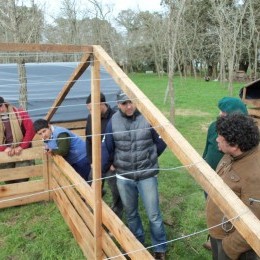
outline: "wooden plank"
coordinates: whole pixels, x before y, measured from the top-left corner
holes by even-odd
[[[257,117],[260,117],[260,109],[258,108],[250,108],[252,109],[248,109],[248,111],[249,115]]]
[[[5,208],[7,208],[17,206],[25,205],[36,202],[44,201],[48,201],[49,199],[48,193],[43,192],[41,193],[25,193],[17,197],[17,195],[7,197],[3,198],[0,198],[0,209]]]
[[[83,140],[85,141],[86,140],[85,129],[84,127],[84,129],[72,130],[73,133],[77,135]]]
[[[154,259],[148,251],[144,247],[135,237],[129,229],[125,225],[109,207],[102,201],[102,217],[103,223],[110,231],[126,253],[127,253],[131,259],[138,260],[143,259],[150,260]],[[74,183],[75,187],[80,193],[92,208],[94,207],[94,194],[93,190],[86,182],[82,182],[83,179],[77,174],[73,174],[72,168],[62,157],[58,156],[54,156],[53,159],[56,165],[60,165],[59,166],[62,170],[63,168],[63,172],[70,181],[72,183]]]
[[[29,192],[32,193],[43,192],[44,190],[44,181],[42,180],[36,180],[34,181],[30,181],[12,184],[2,185],[0,187],[0,198],[2,198],[16,195],[17,197],[19,196],[23,196],[23,194],[25,194]]]
[[[0,51],[7,52],[31,52],[29,53],[36,52],[55,52],[66,53],[79,52],[92,53],[92,46],[71,45],[48,44],[30,44],[10,43],[0,43]]]
[[[77,242],[78,243],[87,259],[94,259],[94,243],[93,238],[90,233],[88,229],[86,228],[84,223],[77,213],[62,189],[56,190],[60,187],[56,180],[53,180],[54,187],[54,195],[53,197],[64,219],[69,227]]]
[[[61,127],[64,127],[71,130],[80,129],[80,130],[83,129],[85,130],[86,124],[86,120],[82,120],[80,121],[63,122],[58,122],[54,124]]]
[[[94,59],[91,72],[91,90],[92,100],[91,104],[92,122],[92,159],[93,179],[97,181],[93,181],[92,185],[94,189],[94,198],[95,202],[94,207],[94,228],[95,250],[95,259],[101,259],[102,251],[102,231],[101,227],[102,223],[102,218],[101,187],[102,181],[100,180],[101,176],[101,165],[100,161],[101,155],[101,122],[100,99],[100,64],[98,60]]]
[[[248,105],[255,106],[253,107],[258,107],[259,109],[260,105],[260,99],[243,99],[243,102]]]
[[[51,156],[50,156],[46,153],[44,153],[43,156],[43,161],[42,172],[44,184],[44,190],[49,191],[50,189],[50,173],[52,169],[52,167]],[[48,192],[49,199],[50,201],[50,192]]]
[[[64,191],[76,210],[81,217],[83,221],[86,225],[92,234],[94,233],[94,218],[89,205],[84,202],[83,202],[82,198],[76,190],[72,187],[71,188],[65,189],[64,190]],[[121,260],[125,259],[121,252],[117,247],[117,246],[106,231],[102,228],[102,247],[107,257],[117,256],[118,255],[117,259],[121,259]],[[60,167],[54,164],[53,167],[52,176],[56,181],[59,185],[61,187],[69,187],[71,184],[65,176],[60,172],[63,170],[57,167]]]
[[[78,66],[74,71],[67,82],[63,87],[63,88],[55,100],[53,104],[45,117],[45,119],[49,121],[53,116],[57,110],[59,106],[62,102],[70,90],[76,82],[88,67],[90,63],[89,62],[89,58],[90,60],[91,53],[88,53],[84,54]]]
[[[24,149],[21,154],[22,155],[16,156],[11,156],[13,157],[8,156],[5,152],[0,152],[0,163],[4,163],[20,161],[28,160],[41,159],[42,157],[43,149],[40,147],[34,147],[32,148]]]
[[[233,224],[259,256],[260,254],[260,222],[250,210],[235,194],[211,168],[201,157],[197,152],[180,133],[159,110],[141,91],[127,76],[119,67],[100,46],[93,46],[94,55],[111,75],[115,81],[136,104],[139,110],[161,136],[166,143],[168,147],[184,165],[192,165],[186,168],[194,178],[209,195],[212,199],[220,208],[229,219],[239,216]]]
[[[14,168],[4,169],[0,169],[0,182],[1,182],[9,180],[13,180],[25,178],[29,178],[43,176],[42,172],[43,170],[43,165],[33,165],[31,166],[20,167]]]

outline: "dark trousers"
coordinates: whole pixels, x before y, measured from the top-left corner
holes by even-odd
[[[89,175],[91,169],[90,164],[87,159],[86,157],[82,159],[76,163],[71,165],[77,173],[79,173],[80,176],[86,181],[88,181]]]
[[[211,236],[210,238],[212,250],[212,259],[215,260],[230,260],[230,259],[225,253],[222,246],[222,240],[212,238]],[[242,260],[258,260],[260,259],[257,255],[252,249],[241,254],[239,258],[237,259]]]
[[[112,195],[112,205],[111,207],[112,209],[119,218],[122,219],[123,213],[123,204],[118,190],[117,183],[116,172],[114,171],[108,171],[107,173],[106,171],[107,182],[111,191]]]
[[[107,182],[112,194],[112,203],[111,208],[117,216],[121,219],[122,219],[123,213],[123,206],[121,198],[117,187],[116,172],[114,171],[107,171],[103,177],[107,177]],[[89,175],[89,181],[93,180],[93,178],[92,169]],[[102,194],[103,192],[104,182],[105,180],[103,178],[102,183]],[[92,182],[89,182],[90,186]]]

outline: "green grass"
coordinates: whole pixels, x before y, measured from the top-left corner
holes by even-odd
[[[169,241],[175,240],[168,244],[168,259],[211,259],[211,254],[201,247],[207,236],[207,232],[181,239],[182,236],[187,236],[206,229],[205,218],[205,201],[202,189],[187,172],[180,162],[167,148],[160,158],[160,167],[167,170],[161,170],[159,177],[159,187],[161,208],[166,225],[167,237]],[[0,259],[24,260],[31,259],[85,259],[54,203],[47,203],[43,202],[20,207],[2,209],[0,216]],[[189,78],[185,79],[174,78],[176,111],[175,126],[201,155],[203,151],[206,135],[207,125],[218,116],[217,102],[221,97],[229,95],[228,90],[217,82],[206,82],[200,79]],[[167,116],[169,115],[169,101],[163,102],[167,84],[167,77],[159,77],[155,75],[131,74],[130,77],[161,111]],[[147,233],[146,246],[150,243],[148,223],[142,205],[139,206]],[[235,84],[234,89],[235,96],[237,96],[242,84]],[[104,199],[110,202],[110,193],[108,192]]]

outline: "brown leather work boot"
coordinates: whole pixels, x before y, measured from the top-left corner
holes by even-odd
[[[210,236],[208,235],[207,241],[203,244],[203,247],[208,250],[211,251],[212,249],[210,240]]]
[[[165,252],[154,252],[153,255],[154,259],[157,260],[165,260],[166,259],[165,256]]]

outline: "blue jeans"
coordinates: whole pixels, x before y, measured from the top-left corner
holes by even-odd
[[[153,251],[156,252],[166,252],[166,235],[159,207],[159,203],[158,186],[157,177],[151,177],[146,179],[137,181],[128,179],[123,179],[117,178],[117,184],[121,199],[123,203],[129,228],[138,240],[142,243],[144,243],[145,238],[143,226],[140,217],[138,210],[138,202],[139,192],[145,208],[145,209],[149,219],[151,236],[152,244],[154,246]]]

